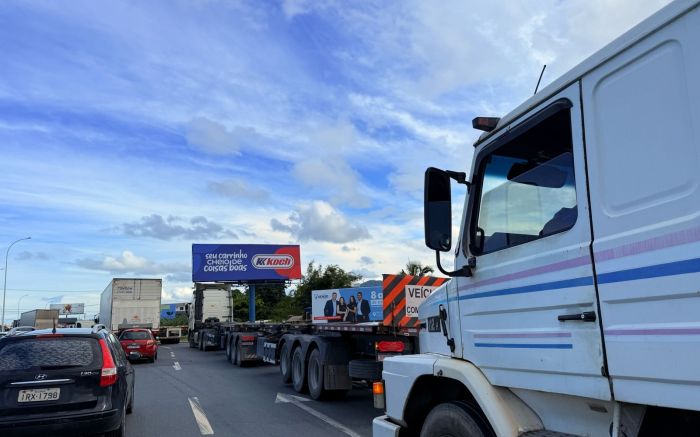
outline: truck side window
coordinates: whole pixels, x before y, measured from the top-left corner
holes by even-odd
[[[570,109],[562,109],[530,129],[490,151],[478,163],[477,190],[473,191],[479,202],[474,204],[470,248],[475,255],[493,252],[549,236],[569,229],[576,223],[577,211],[570,114]]]

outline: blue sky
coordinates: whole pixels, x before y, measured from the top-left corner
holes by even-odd
[[[188,301],[191,243],[299,243],[303,262],[334,263],[372,279],[398,270],[410,259],[433,265],[434,256],[422,243],[422,177],[427,166],[465,170],[471,164],[472,143],[477,136],[469,121],[476,115],[503,115],[531,94],[542,64],[548,64],[544,86],[663,5],[663,0],[588,0],[507,2],[498,8],[484,2],[267,1],[130,1],[98,2],[2,1],[0,9],[0,248],[25,235],[33,238],[14,245],[8,261],[7,320],[15,317],[20,296],[22,310],[45,307],[48,298],[87,303],[86,312],[96,313],[99,293],[114,276],[164,277],[164,301]]]

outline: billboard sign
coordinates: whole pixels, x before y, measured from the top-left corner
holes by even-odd
[[[50,310],[58,310],[59,315],[80,314],[84,314],[84,303],[62,303],[58,304],[50,304]]]
[[[296,245],[233,244],[192,244],[192,282],[219,282],[280,280],[301,279],[300,247]]]
[[[347,322],[356,323],[381,321],[383,317],[383,295],[381,285],[372,287],[365,287],[319,290],[312,290],[312,322],[316,324],[332,322]]]

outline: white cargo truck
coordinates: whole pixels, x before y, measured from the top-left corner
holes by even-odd
[[[31,326],[37,329],[42,329],[51,328],[59,322],[59,310],[36,309],[22,313],[20,317],[19,326]]]
[[[373,420],[373,437],[430,436],[697,436],[700,431],[700,135],[700,9],[698,1],[673,2],[545,88],[503,118],[475,118],[473,126],[485,131],[476,143],[470,174],[427,169],[425,181],[425,241],[438,257],[456,245],[452,280],[437,290],[419,307],[421,353],[384,360],[383,385],[374,392],[386,401],[386,414]],[[468,186],[459,239],[452,241],[450,178]]]
[[[160,314],[162,287],[162,279],[113,278],[101,294],[99,322],[114,331],[132,327],[142,327],[155,330],[160,328]]]

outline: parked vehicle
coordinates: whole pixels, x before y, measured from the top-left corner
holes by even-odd
[[[476,118],[473,126],[486,131],[476,143],[471,174],[428,168],[425,177],[425,242],[438,255],[452,250],[450,179],[469,186],[454,263],[453,279],[427,299],[419,309],[421,354],[389,358],[384,362],[383,383],[375,392],[381,405],[385,389],[386,414],[373,420],[373,437],[416,435],[423,436],[616,436],[697,435],[700,423],[700,296],[696,290],[700,275],[700,107],[700,2],[673,2],[500,119]]]
[[[10,336],[15,335],[17,335],[26,332],[30,332],[36,330],[36,328],[32,326],[18,326],[13,328],[6,334]]]
[[[132,329],[126,329],[121,332],[119,336],[119,342],[129,360],[136,360],[145,359],[153,363],[157,358],[158,346],[156,341],[150,330],[139,328]]]
[[[27,326],[33,327],[37,329],[53,328],[54,323],[58,323],[59,314],[58,310],[37,309],[21,313],[20,319],[18,327]]]
[[[132,412],[134,397],[134,372],[115,336],[106,330],[94,330],[83,328],[64,328],[53,330],[37,330],[19,335],[6,337],[0,343],[0,436],[35,436],[39,435],[66,436],[100,433],[110,437],[123,437],[125,433],[125,415]]]
[[[160,314],[162,287],[162,279],[147,279],[113,278],[101,295],[98,322],[113,331],[117,331],[129,328],[146,328],[158,330],[160,326]]]
[[[188,340],[190,347],[203,349],[217,347],[218,342],[213,339],[211,330],[221,323],[233,323],[233,316],[231,294],[231,285],[225,284],[195,283],[195,287],[190,304],[187,305],[188,317]],[[204,340],[206,336],[209,340]]]

